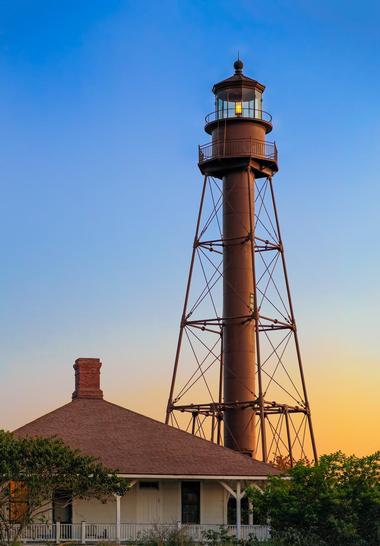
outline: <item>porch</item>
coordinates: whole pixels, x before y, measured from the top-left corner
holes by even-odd
[[[236,525],[204,524],[194,524],[184,525],[179,522],[175,524],[169,523],[158,524],[142,523],[122,523],[118,524],[84,522],[71,524],[56,523],[40,524],[31,524],[25,527],[18,539],[23,543],[48,543],[59,544],[63,542],[68,542],[84,544],[90,544],[102,542],[119,543],[134,543],[152,530],[163,534],[183,528],[185,534],[196,543],[204,542],[204,533],[209,530],[218,531],[222,528],[226,530],[231,537],[239,535],[239,531]],[[257,525],[240,525],[241,539],[247,539],[251,536],[256,537],[260,542],[270,538],[270,527]],[[11,535],[16,536],[18,530],[16,525],[10,529]]]
[[[83,542],[106,540],[121,542],[135,541],[142,534],[155,530],[163,533],[175,530],[182,529],[197,543],[202,537],[202,533],[208,530],[218,531],[222,528],[227,529],[231,535],[240,538],[249,537],[249,533],[259,533],[258,538],[268,533],[259,526],[254,525],[253,516],[244,490],[250,485],[256,487],[260,481],[233,479],[222,480],[217,478],[189,479],[165,479],[156,475],[155,479],[135,479],[131,481],[129,491],[122,497],[116,496],[105,503],[95,499],[88,500],[74,499],[71,505],[65,507],[62,514],[53,503],[52,519],[45,520],[50,523],[61,523],[55,530],[61,540],[73,540]],[[64,516],[69,508],[69,518]]]

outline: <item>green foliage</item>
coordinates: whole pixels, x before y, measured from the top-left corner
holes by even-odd
[[[166,525],[156,525],[151,529],[146,531],[141,534],[136,544],[139,546],[212,546],[258,546],[263,543],[252,537],[248,540],[239,540],[234,536],[230,535],[227,528],[221,525],[218,531],[209,529],[202,532],[202,538],[200,542],[195,542],[189,537],[186,525],[179,529],[168,528]]]
[[[16,542],[23,528],[32,521],[41,520],[46,516],[46,511],[49,507],[54,491],[58,489],[70,491],[72,498],[96,498],[104,502],[113,494],[123,495],[128,487],[128,483],[117,476],[115,471],[104,467],[99,461],[92,457],[83,455],[78,450],[74,450],[66,446],[59,438],[19,438],[12,433],[0,431],[0,542]],[[12,528],[12,519],[17,521],[17,533]]]
[[[225,545],[236,544],[232,541],[236,539],[228,534],[228,529],[221,525],[219,531],[216,531],[211,529],[203,531],[202,534],[203,541],[207,544],[214,546],[215,545]]]
[[[263,544],[263,542],[258,541],[258,539],[251,534],[248,540],[239,539],[229,534],[228,528],[220,525],[219,531],[211,530],[207,530],[202,532],[202,545],[209,546],[254,546]]]
[[[139,546],[193,546],[193,541],[188,536],[185,528],[174,529],[171,527],[156,525],[152,528],[141,533],[139,539],[136,544]]]
[[[289,481],[279,477],[271,477],[266,488],[262,493],[253,488],[246,490],[251,500],[254,508],[254,521],[265,523],[270,521],[273,535],[277,541],[271,543],[287,546],[348,546],[380,546],[380,451],[367,457],[346,456],[340,452],[322,457],[317,466],[311,466],[304,462],[298,463],[288,471]]]

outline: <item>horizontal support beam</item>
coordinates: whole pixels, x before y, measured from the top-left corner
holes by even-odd
[[[250,321],[254,321],[254,314],[252,314],[233,317],[219,317],[193,320],[193,321],[185,319],[182,326],[194,327],[207,330],[209,326],[223,328],[228,320],[229,323],[234,322],[239,322],[243,324]],[[277,319],[263,316],[259,316],[260,320],[268,321],[270,324],[260,324],[258,329],[259,331],[288,330],[295,331],[295,324],[283,322]],[[214,333],[220,333],[213,330]]]
[[[239,409],[243,410],[251,408],[253,411],[257,411],[260,407],[259,399],[258,398],[254,400],[238,402],[224,403],[220,403],[176,405],[172,404],[168,410],[173,411],[186,412],[194,414],[200,414],[208,416],[215,416],[222,415],[225,410],[234,409]],[[274,402],[265,402],[264,408],[264,413],[268,415],[274,414],[299,413],[308,414],[308,408],[299,406],[290,406],[286,404],[281,404]]]

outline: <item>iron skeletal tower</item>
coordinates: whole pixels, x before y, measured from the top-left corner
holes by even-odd
[[[289,457],[290,463],[300,458],[317,458],[317,454],[289,285],[272,179],[279,167],[276,144],[265,139],[272,129],[271,116],[262,109],[262,97],[265,87],[259,82],[244,75],[242,61],[234,62],[234,75],[214,85],[215,111],[206,117],[205,131],[211,136],[211,142],[199,147],[199,168],[204,177],[189,274],[165,422],[265,461],[272,461],[280,457]]]

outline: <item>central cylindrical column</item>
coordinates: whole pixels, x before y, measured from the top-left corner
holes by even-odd
[[[253,321],[246,318],[252,315],[254,298],[254,281],[252,255],[252,241],[249,237],[254,213],[249,209],[254,206],[254,175],[248,175],[246,170],[236,170],[223,176],[223,236],[224,240],[223,273],[223,314],[224,318],[223,341],[224,389],[224,403],[232,403],[252,400],[255,389],[255,333]],[[235,408],[224,411],[224,446],[253,455],[255,447],[255,422],[252,408],[244,409]]]

